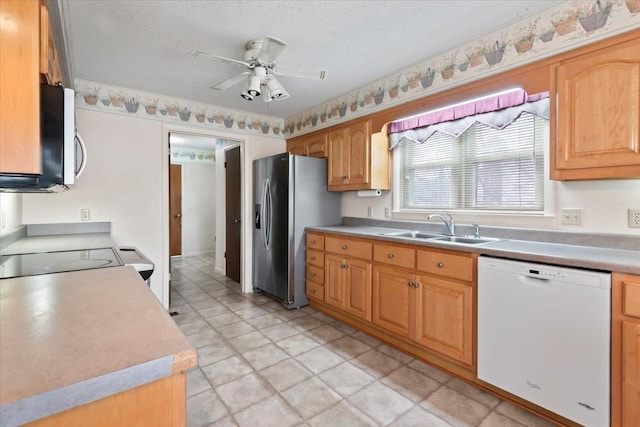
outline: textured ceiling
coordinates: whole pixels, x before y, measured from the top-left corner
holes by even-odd
[[[515,0],[430,1],[171,1],[60,0],[73,77],[261,114],[285,118],[344,94],[413,64],[436,55],[560,3],[548,0],[519,1]],[[284,40],[288,45],[277,59],[277,63],[322,68],[327,72],[325,81],[278,77],[291,96],[288,100],[265,103],[260,100],[245,101],[239,95],[243,87],[242,82],[224,91],[211,91],[210,86],[232,77],[243,70],[239,67],[203,58],[188,57],[189,51],[198,50],[241,60],[246,42],[253,39],[262,39],[266,34]]]

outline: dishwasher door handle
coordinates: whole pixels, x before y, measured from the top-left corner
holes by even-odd
[[[542,277],[526,275],[518,275],[522,282],[536,285],[540,285],[544,284],[547,285],[550,283],[550,279]]]

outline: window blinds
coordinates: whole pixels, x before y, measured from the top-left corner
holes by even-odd
[[[457,138],[437,131],[424,143],[420,144],[407,140],[401,141],[396,152],[400,156],[399,184],[400,196],[400,208],[406,210],[430,209],[520,211],[542,211],[544,207],[544,145],[547,120],[525,113],[510,125],[500,130],[477,122]]]

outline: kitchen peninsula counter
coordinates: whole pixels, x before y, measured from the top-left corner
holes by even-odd
[[[81,419],[91,414],[101,417],[126,415],[128,406],[138,416],[158,416],[155,409],[175,405],[170,411],[173,420],[184,420],[186,393],[183,371],[197,365],[197,353],[133,267],[124,266],[0,280],[0,425],[5,426],[19,425],[55,414],[52,418],[66,415],[82,407],[88,409],[93,405],[103,405],[97,412],[85,412]],[[151,394],[160,390],[155,385],[175,378],[176,382],[162,387],[163,398],[151,398]],[[119,408],[117,412],[104,407],[115,397],[111,403]],[[51,425],[66,423],[67,418],[60,418]],[[144,410],[144,404],[153,406],[154,410]],[[114,418],[113,421],[123,422],[126,418]],[[171,425],[172,421],[165,419],[165,425]]]

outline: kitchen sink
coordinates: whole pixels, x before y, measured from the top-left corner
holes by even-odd
[[[454,236],[444,236],[440,237],[437,237],[432,240],[445,241],[454,243],[471,244],[479,244],[499,241],[502,239],[492,238],[478,238],[474,237]]]
[[[379,234],[383,236],[407,238],[436,241],[475,245],[499,241],[504,239],[485,237],[461,236],[452,236],[435,233],[426,233],[418,231],[408,231],[404,232],[398,231],[393,231],[395,232],[381,233]]]
[[[417,231],[411,231],[409,232],[401,232],[383,233],[382,235],[386,236],[401,237],[415,238],[422,239],[429,239],[443,236],[440,234],[434,234],[424,233]]]

